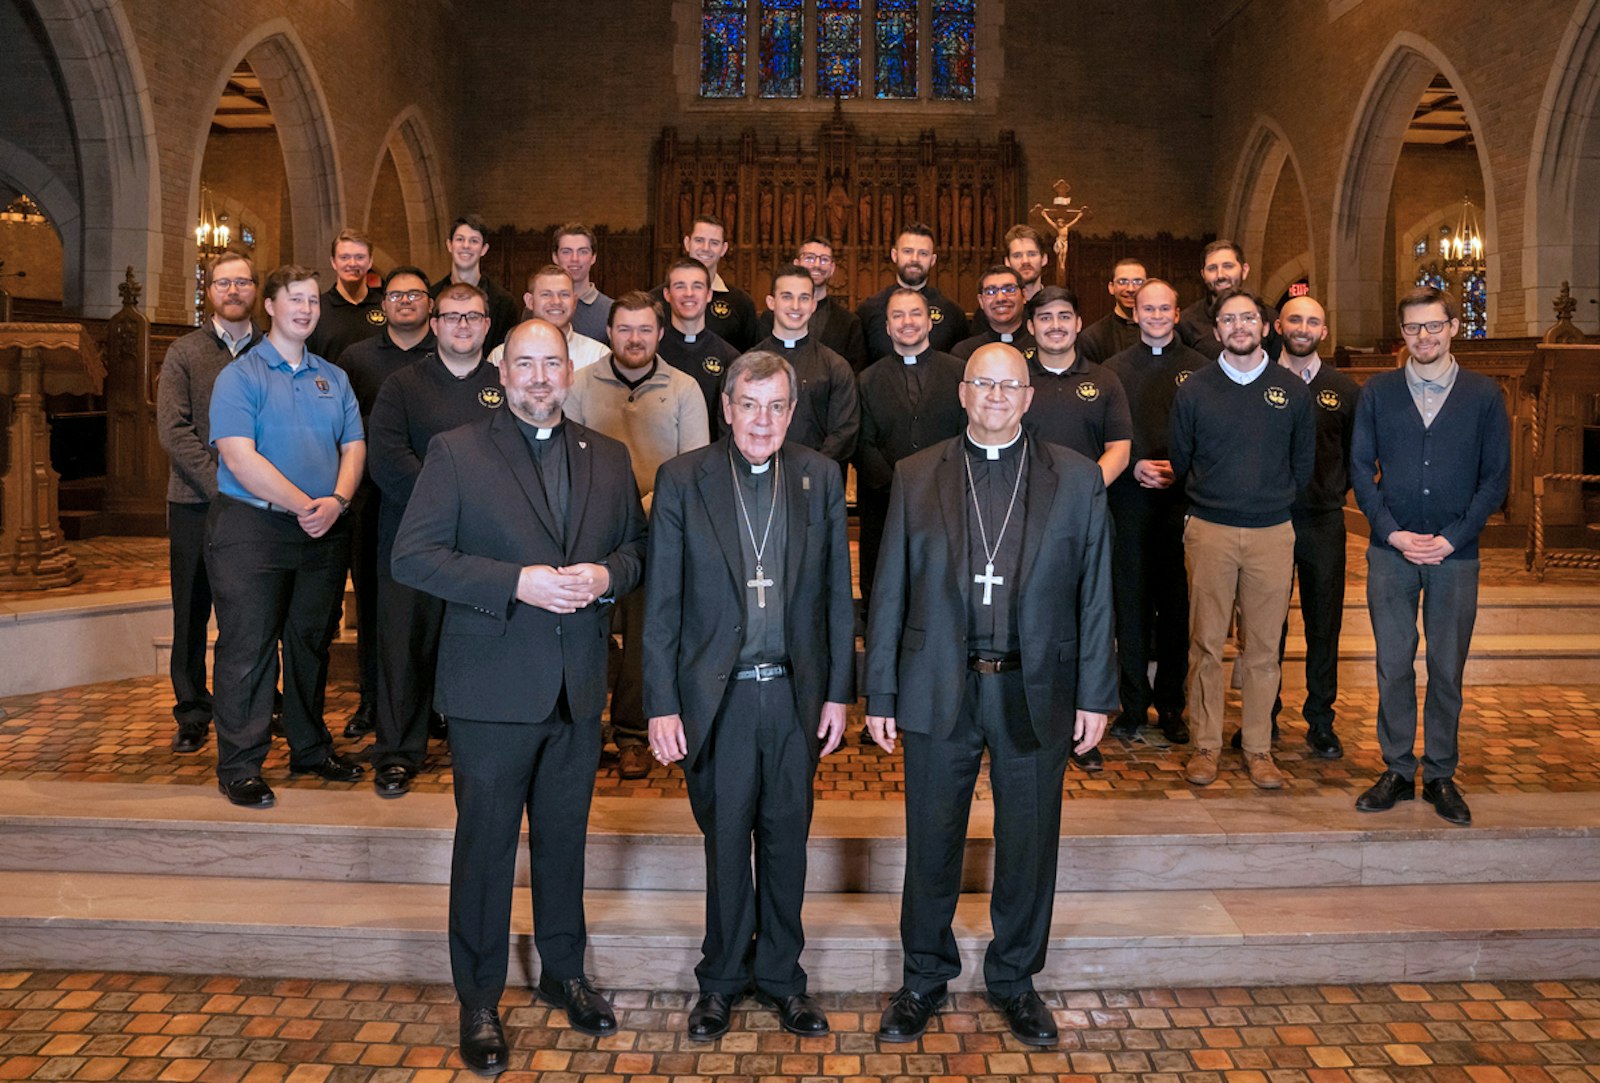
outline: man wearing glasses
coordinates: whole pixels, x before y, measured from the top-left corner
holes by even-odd
[[[406,793],[424,762],[433,704],[434,676],[444,602],[395,581],[391,567],[393,543],[431,440],[436,435],[483,418],[502,406],[504,399],[498,370],[484,359],[483,344],[489,327],[486,296],[474,286],[456,282],[437,295],[432,322],[435,349],[394,373],[380,388],[368,422],[368,473],[381,494],[376,557],[379,619],[376,736],[371,757],[375,770],[374,785],[379,797],[396,798]]]
[[[168,492],[171,585],[174,626],[170,670],[175,700],[173,712],[177,727],[170,746],[177,753],[196,753],[205,742],[212,719],[212,697],[206,679],[207,636],[213,597],[204,562],[206,517],[217,492],[217,454],[209,441],[209,408],[213,385],[221,370],[258,340],[260,333],[251,321],[257,295],[256,271],[248,255],[226,251],[212,260],[207,270],[209,317],[201,327],[175,340],[165,356],[157,389],[157,432],[170,461]]]
[[[1471,824],[1470,809],[1452,779],[1458,762],[1458,730],[1464,671],[1477,609],[1478,537],[1490,516],[1506,499],[1510,470],[1509,421],[1495,380],[1460,367],[1449,348],[1459,328],[1454,297],[1432,287],[1418,287],[1400,299],[1398,314],[1408,356],[1402,368],[1373,377],[1362,389],[1352,435],[1351,478],[1360,508],[1370,523],[1367,598],[1375,639],[1379,698],[1377,732],[1387,770],[1356,801],[1358,811],[1383,811],[1415,796],[1417,706],[1414,668],[1419,605],[1427,644],[1427,686],[1424,710],[1423,796],[1449,823]]]
[[[1146,269],[1139,259],[1122,258],[1114,266],[1106,288],[1115,303],[1112,311],[1083,330],[1078,339],[1079,355],[1090,363],[1103,363],[1116,354],[1136,344],[1140,336],[1139,327],[1134,315],[1135,296],[1146,280]]]
[[[683,764],[691,808],[706,840],[706,933],[696,974],[700,994],[686,1021],[690,1041],[710,1041],[728,1030],[732,1005],[751,989],[792,1034],[815,1035],[829,1031],[828,1019],[807,992],[807,976],[799,964],[808,838],[817,761],[838,747],[854,692],[854,634],[844,486],[835,461],[786,439],[796,407],[796,375],[790,364],[777,354],[752,350],[731,365],[721,400],[730,435],[665,463],[656,476],[649,542],[644,645],[645,702],[652,752],[661,762]]]
[[[1013,345],[1030,361],[1035,353],[1034,343],[1025,326],[1023,279],[1017,271],[1008,266],[996,265],[985,271],[979,282],[978,304],[986,328],[958,343],[950,353],[964,362],[981,346],[995,342]]]
[[[1290,508],[1312,475],[1317,444],[1311,397],[1304,383],[1270,360],[1262,346],[1261,301],[1252,294],[1236,288],[1219,296],[1215,323],[1224,347],[1217,363],[1197,370],[1177,390],[1171,414],[1170,468],[1188,496],[1190,512],[1183,534],[1189,581],[1190,634],[1188,699],[1194,747],[1185,769],[1187,781],[1201,787],[1218,777],[1224,708],[1223,649],[1236,607],[1239,614],[1240,656],[1235,664],[1244,673],[1240,747],[1250,782],[1262,789],[1282,789],[1286,779],[1271,756],[1271,711],[1281,678],[1278,645],[1291,593],[1295,536]]]
[[[381,386],[392,373],[432,353],[434,344],[429,325],[431,305],[425,273],[416,267],[406,266],[393,269],[385,277],[379,295],[386,320],[381,333],[350,345],[337,363],[347,374],[366,426]],[[350,564],[357,605],[357,650],[360,692],[359,706],[342,731],[345,738],[360,738],[375,730],[379,677],[377,634],[378,610],[378,514],[376,490],[370,478],[364,477],[350,508],[351,551]]]
[[[958,397],[966,413],[966,432],[901,461],[896,470],[866,638],[867,725],[876,743],[889,752],[904,735],[907,845],[900,928],[904,955],[902,984],[881,1017],[881,1040],[907,1043],[921,1036],[962,966],[952,924],[960,891],[968,812],[986,748],[993,791],[994,879],[990,913],[994,934],[982,964],[988,995],[1020,1042],[1052,1046],[1059,1036],[1055,1020],[1032,986],[1044,964],[1055,893],[1063,776],[1070,751],[1085,753],[1098,743],[1117,698],[1111,583],[1111,538],[1102,472],[1086,458],[1028,435],[1021,422],[1033,399],[1027,363],[1013,346],[997,343],[981,347],[969,358]]]

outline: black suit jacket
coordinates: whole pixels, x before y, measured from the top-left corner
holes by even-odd
[[[688,748],[686,764],[694,763],[710,732],[741,649],[745,611],[743,557],[736,532],[740,524],[729,461],[729,439],[725,438],[664,463],[658,472],[652,507],[644,641],[645,712],[648,717],[682,715]],[[787,443],[780,451],[788,530],[782,584],[786,635],[797,709],[814,757],[821,753],[816,731],[823,703],[854,701],[854,635],[850,568],[843,483],[837,462],[805,447]]]
[[[612,599],[632,591],[642,576],[646,528],[628,453],[622,444],[569,420],[563,424],[571,480],[566,532],[555,529],[530,452],[509,409],[432,439],[394,544],[393,573],[396,581],[447,601],[438,657],[435,704],[441,715],[486,721],[539,723],[549,716],[564,686],[573,718],[598,721],[605,702],[611,605],[602,601],[565,617],[515,600],[517,584],[523,566],[600,562],[609,567]]]
[[[964,437],[957,437],[902,461],[896,469],[888,519],[873,587],[866,642],[866,688],[869,714],[895,716],[898,729],[943,737],[957,722],[967,671],[968,597],[973,586],[968,569]],[[1110,713],[1118,704],[1111,585],[1111,541],[1102,475],[1094,462],[1063,447],[1032,438],[1030,442],[1018,610],[1023,675],[1031,723],[1042,744],[1071,739],[1077,709]]]

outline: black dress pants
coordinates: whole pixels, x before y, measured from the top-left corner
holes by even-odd
[[[1306,640],[1306,693],[1302,713],[1309,726],[1332,728],[1335,719],[1334,706],[1338,689],[1338,660],[1346,581],[1346,532],[1342,508],[1294,519],[1294,568]],[[1282,662],[1288,627],[1286,620],[1279,655]],[[1281,693],[1273,714],[1275,720],[1281,705]]]
[[[962,888],[962,867],[972,795],[986,747],[989,754],[994,810],[994,871],[991,901],[992,940],[984,956],[984,984],[993,995],[1007,997],[1032,989],[1032,979],[1044,966],[1055,892],[1063,780],[1071,739],[1042,747],[1030,724],[1021,671],[990,675],[968,673],[958,720],[947,738],[903,731],[906,781],[907,856],[900,928],[904,953],[903,984],[917,992],[928,995],[960,974],[961,960],[951,925]]]
[[[259,774],[269,747],[279,642],[282,646],[283,728],[289,744],[291,769],[308,769],[320,763],[331,750],[331,740],[323,718],[330,642],[334,628],[328,617],[343,584],[348,560],[349,530],[342,518],[322,538],[309,538],[292,515],[260,509],[220,494],[211,504],[208,523],[206,565],[214,597],[218,628],[214,657],[214,699],[219,779],[225,783]]]
[[[375,770],[397,765],[419,772],[425,762],[433,700],[438,649],[445,608],[444,601],[395,581],[389,571],[387,560],[380,559],[377,577],[378,620],[375,637],[380,666],[375,703],[376,737],[371,755]],[[387,545],[379,553],[387,558]]]
[[[207,640],[212,607],[212,592],[205,565],[207,519],[210,503],[168,503],[169,563],[173,616],[173,632],[170,662],[170,675],[174,693],[173,716],[180,726],[208,725],[213,717],[212,697],[207,680]]]
[[[584,976],[586,933],[583,904],[584,862],[588,818],[601,743],[599,718],[573,720],[563,691],[552,714],[541,723],[486,722],[454,717],[448,718],[457,817],[449,897],[449,946],[454,984],[460,1002],[467,1010],[497,1006],[505,987],[508,965],[511,908],[519,835],[527,812],[534,938],[543,974],[561,982]]]
[[[706,840],[706,931],[696,975],[701,992],[736,995],[750,986],[777,998],[806,992],[806,975],[798,961],[804,942],[802,911],[816,763],[795,707],[792,683],[788,677],[767,681],[731,681],[710,735],[695,762],[685,770],[692,811]]]
[[[1186,704],[1189,633],[1189,607],[1183,535],[1185,502],[1169,490],[1149,490],[1114,486],[1109,504],[1116,531],[1112,558],[1113,592],[1122,712],[1142,723],[1152,703],[1161,714],[1181,714]],[[1148,666],[1153,659],[1157,663],[1154,684],[1148,676]]]
[[[357,654],[361,702],[370,706],[374,703],[379,677],[378,616],[378,575],[377,560],[380,493],[370,481],[362,480],[346,517],[350,522],[351,537],[349,561],[350,576],[356,597],[357,617]],[[337,627],[343,603],[342,589],[335,603],[333,622]]]
[[[858,473],[857,503],[859,518],[859,531],[860,591],[863,615],[867,609],[887,518],[890,496],[887,490],[874,490],[860,483]]]

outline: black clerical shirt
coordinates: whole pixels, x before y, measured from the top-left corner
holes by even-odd
[[[517,417],[516,421],[530,451],[547,505],[556,523],[560,525],[564,541],[570,500],[570,483],[564,419],[551,429],[541,429]]]
[[[738,659],[740,666],[787,661],[787,650],[782,593],[787,511],[782,495],[782,464],[777,454],[761,467],[753,467],[730,442],[731,471],[737,480],[735,523],[729,525],[739,536],[743,573],[740,583],[745,601],[745,631]],[[760,591],[748,583],[760,579],[766,584]],[[761,548],[759,567],[756,553],[758,544]],[[765,604],[761,605],[763,591]]]
[[[1018,471],[1026,469],[1027,438],[1022,435],[1005,448],[991,449],[974,444],[969,435],[962,440],[973,485],[965,490],[968,561],[968,650],[989,658],[1019,650],[1017,598],[1027,497],[1027,477],[1018,480]],[[977,578],[999,577],[1001,581],[990,585],[990,604],[984,604],[986,585]],[[984,542],[995,552],[991,572]]]

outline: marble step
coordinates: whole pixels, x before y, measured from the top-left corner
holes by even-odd
[[[1103,893],[1067,891],[1056,896],[1047,966],[1036,982],[1042,988],[1339,983],[1592,977],[1600,968],[1600,882],[1238,889]],[[446,942],[447,889],[441,886],[62,872],[11,872],[0,875],[0,968],[121,969],[358,980],[447,982],[450,974]],[[703,926],[703,897],[698,891],[595,891],[588,892],[589,970],[602,988],[692,989]],[[889,991],[900,982],[897,896],[813,893],[806,900],[807,947],[802,958],[814,990]],[[981,984],[981,956],[989,934],[987,895],[970,892],[958,902],[954,925],[964,964],[958,989]],[[525,984],[533,967],[529,894],[519,887],[513,905],[510,981]]]
[[[1215,799],[1076,799],[1065,801],[1057,887],[1077,892],[1171,891],[1232,888],[1304,888],[1549,880],[1600,881],[1600,793],[1471,795],[1476,825],[1469,831],[1447,825],[1420,799],[1381,815],[1357,814],[1348,797],[1279,793]],[[342,791],[280,787],[278,807],[265,813],[236,809],[207,786],[0,780],[0,873],[87,869],[105,873],[239,877],[425,885],[448,882],[454,811],[450,795],[414,793],[396,801],[379,800],[366,786]],[[587,849],[587,886],[601,890],[700,890],[705,882],[702,843],[685,798],[596,798]],[[899,894],[905,861],[903,802],[817,801],[808,854],[808,885],[812,891]],[[965,861],[965,890],[985,891],[993,876],[992,803],[974,802]],[[528,883],[523,846],[517,883]]]

